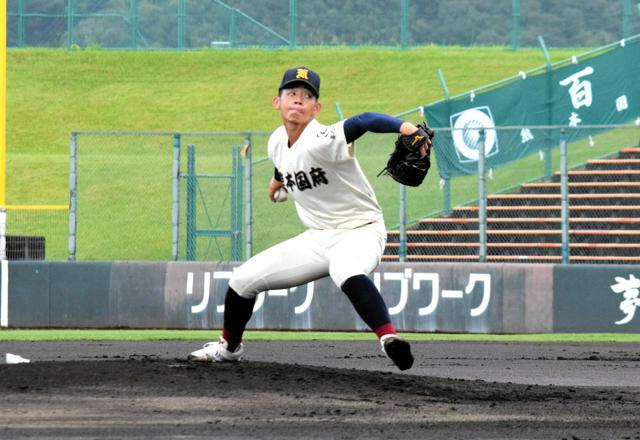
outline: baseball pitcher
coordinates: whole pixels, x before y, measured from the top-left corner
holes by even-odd
[[[282,118],[282,125],[273,132],[268,143],[268,155],[275,167],[268,189],[268,197],[275,202],[293,199],[299,217],[307,230],[254,256],[238,267],[232,276],[226,296],[222,334],[219,339],[190,354],[189,359],[197,361],[233,362],[240,360],[244,351],[242,335],[251,316],[257,294],[270,289],[285,289],[329,276],[348,298],[361,318],[375,333],[381,344],[382,350],[401,371],[411,368],[413,359],[409,343],[397,335],[382,296],[368,276],[380,263],[386,243],[386,230],[381,209],[371,186],[361,169],[356,157],[355,141],[367,132],[399,134],[395,150],[384,171],[403,184],[419,185],[428,169],[432,132],[426,125],[418,126],[384,114],[363,113],[328,126],[323,125],[315,119],[321,110],[319,74],[306,67],[295,67],[285,72],[272,105]]]

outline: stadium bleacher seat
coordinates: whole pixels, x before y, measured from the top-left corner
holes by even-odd
[[[640,148],[624,148],[611,158],[589,160],[582,168],[569,170],[569,263],[634,264],[640,263]],[[487,262],[506,262],[555,263],[562,261],[562,248],[560,174],[556,172],[549,181],[523,183],[518,193],[488,195],[487,200]],[[406,235],[406,261],[478,261],[480,243],[478,215],[479,206],[462,206],[456,208],[446,217],[420,219],[416,225],[408,229]],[[399,230],[390,230],[383,261],[399,261]]]

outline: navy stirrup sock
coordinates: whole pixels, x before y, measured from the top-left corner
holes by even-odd
[[[247,299],[240,296],[229,286],[226,294],[222,336],[228,342],[229,348],[233,352],[242,340],[242,336],[248,322],[252,315],[255,302],[255,298]]]
[[[371,280],[366,275],[355,275],[346,280],[341,287],[342,291],[348,296],[358,314],[369,327],[380,337],[385,334],[391,333],[395,333],[389,317],[388,310],[380,293]]]

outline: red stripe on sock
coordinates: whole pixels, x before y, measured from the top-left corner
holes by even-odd
[[[223,328],[222,331],[222,336],[227,342],[229,346],[230,351],[234,351],[237,346],[241,343],[241,338],[234,337],[227,329]]]
[[[377,334],[378,339],[383,338],[381,337],[388,334],[392,334],[395,335],[396,333],[395,329],[392,323],[388,323],[382,325],[376,329],[375,330],[376,336]]]

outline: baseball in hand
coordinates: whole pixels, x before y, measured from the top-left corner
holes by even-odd
[[[283,202],[287,200],[288,196],[286,189],[283,187],[276,190],[276,191],[273,196],[274,201],[277,202]]]

